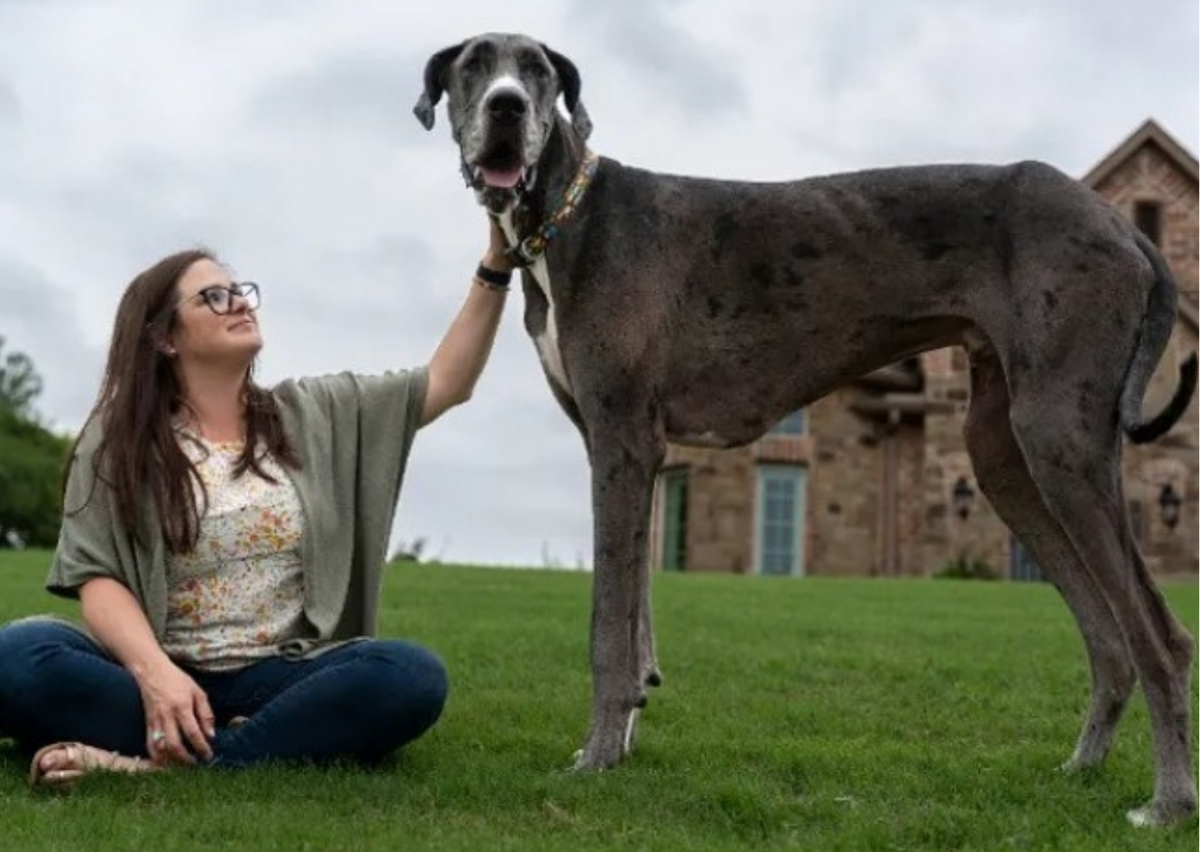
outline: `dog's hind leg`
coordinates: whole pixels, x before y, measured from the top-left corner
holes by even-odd
[[[1132,535],[1121,486],[1120,452],[1122,438],[1115,413],[1122,375],[1113,376],[1112,361],[1086,354],[1101,351],[1104,341],[1081,340],[1078,332],[1066,357],[1038,359],[1049,368],[1027,365],[1023,375],[1009,374],[1011,427],[1045,507],[1058,523],[1113,614],[1115,625],[1104,624],[1091,628],[1099,631],[1120,629],[1127,644],[1148,705],[1154,735],[1156,778],[1153,800],[1127,815],[1135,825],[1162,824],[1196,813],[1197,797],[1191,770],[1190,719],[1190,674],[1193,642],[1148,579]]]
[[[1062,766],[1067,771],[1094,767],[1102,763],[1112,744],[1117,725],[1137,680],[1130,652],[1115,617],[1060,525],[1046,508],[1011,429],[1007,381],[995,353],[985,347],[971,351],[971,401],[964,432],[979,487],[1004,522],[1034,555],[1045,577],[1060,591],[1082,634],[1091,670],[1091,703],[1072,757]]]

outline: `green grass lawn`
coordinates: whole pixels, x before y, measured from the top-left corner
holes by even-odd
[[[1055,771],[1073,746],[1088,698],[1087,669],[1078,633],[1057,593],[1043,585],[942,581],[832,580],[663,575],[654,580],[657,634],[665,684],[650,697],[634,758],[615,772],[580,775],[564,771],[586,730],[590,693],[587,653],[591,577],[586,574],[428,566],[391,567],[380,620],[383,635],[411,637],[437,650],[451,670],[452,695],[442,722],[382,771],[298,768],[227,772],[177,771],[161,776],[90,778],[69,794],[29,793],[24,765],[10,744],[0,744],[0,849],[5,850],[441,850],[727,849],[878,850],[959,849],[1196,850],[1197,822],[1155,832],[1129,828],[1123,814],[1149,797],[1153,786],[1148,719],[1140,696],[1132,703],[1105,769],[1079,778]],[[35,611],[74,610],[40,591],[47,553],[0,554],[0,621]],[[1169,586],[1169,599],[1194,632],[1197,621],[1197,585]]]

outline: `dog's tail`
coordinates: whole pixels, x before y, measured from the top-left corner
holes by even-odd
[[[1134,231],[1137,244],[1152,266],[1155,277],[1150,293],[1137,347],[1127,373],[1120,403],[1120,418],[1122,426],[1132,443],[1147,443],[1165,434],[1186,411],[1197,383],[1197,356],[1194,351],[1181,365],[1179,383],[1172,399],[1162,411],[1148,420],[1142,418],[1143,399],[1148,383],[1173,331],[1177,309],[1177,289],[1172,275],[1160,253],[1151,241],[1139,231]]]

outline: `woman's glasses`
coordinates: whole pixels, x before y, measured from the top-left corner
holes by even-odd
[[[201,299],[208,308],[218,315],[231,314],[237,306],[235,299],[241,299],[249,310],[258,310],[260,303],[259,286],[253,282],[236,282],[229,285],[210,285],[200,290],[192,296],[180,301],[176,306],[192,299]]]

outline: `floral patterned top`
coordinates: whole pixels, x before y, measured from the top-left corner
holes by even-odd
[[[167,620],[163,647],[169,657],[208,671],[229,671],[279,653],[278,645],[301,635],[304,627],[304,587],[299,547],[305,521],[293,481],[269,454],[260,461],[261,468],[277,481],[273,484],[250,470],[236,479],[232,474],[244,445],[240,443],[213,443],[189,431],[179,432],[183,452],[193,461],[207,491],[207,507],[197,489],[201,509],[200,534],[193,552],[167,555]]]

